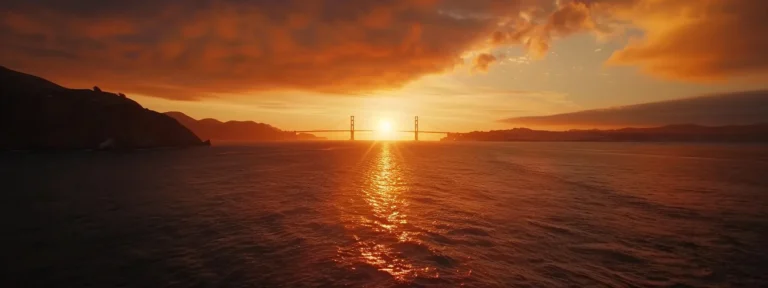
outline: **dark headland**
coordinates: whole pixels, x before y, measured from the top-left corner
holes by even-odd
[[[101,91],[97,86],[92,89],[69,89],[35,76],[19,72],[0,66],[0,145],[0,150],[68,150],[91,149],[140,149],[166,147],[184,147],[209,145],[208,141],[203,141],[188,129],[169,116],[147,109],[124,95]]]

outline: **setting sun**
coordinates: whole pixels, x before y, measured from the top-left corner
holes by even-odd
[[[393,128],[393,126],[391,121],[387,119],[382,119],[379,121],[378,130],[377,128],[378,139],[383,140],[391,140],[394,133]]]
[[[379,124],[379,132],[384,133],[391,133],[392,131],[392,125],[390,121],[386,120],[381,120]]]

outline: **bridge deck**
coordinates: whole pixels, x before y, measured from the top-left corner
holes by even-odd
[[[295,133],[324,133],[345,132],[350,132],[350,130],[304,130],[302,131],[292,131]],[[425,131],[419,130],[418,133],[431,134],[447,134],[452,133],[454,132],[438,131]],[[392,132],[403,133],[414,133],[418,131],[410,130],[401,130],[399,131],[394,131]],[[376,132],[379,130],[354,130],[354,132]]]
[[[359,130],[355,129],[355,119],[353,114],[350,118],[350,124],[349,129],[327,129],[305,130],[297,130],[292,132],[297,133],[349,133],[350,137],[350,140],[355,140],[355,132],[360,133],[375,132],[380,130],[364,129]],[[455,132],[442,131],[424,130],[419,130],[419,118],[417,115],[414,119],[414,130],[407,130],[391,131],[397,133],[414,133],[414,140],[418,142],[420,134],[445,134],[447,135]]]

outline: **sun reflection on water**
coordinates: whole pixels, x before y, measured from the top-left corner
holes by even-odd
[[[388,143],[381,143],[379,153],[370,165],[365,175],[365,184],[362,189],[360,196],[365,204],[358,217],[353,218],[351,228],[354,233],[354,247],[350,254],[339,252],[351,256],[349,260],[364,263],[389,274],[399,281],[407,281],[416,277],[438,277],[435,268],[424,265],[419,265],[410,259],[407,253],[413,249],[408,247],[421,245],[420,241],[415,237],[419,234],[413,228],[408,226],[407,211],[408,203],[403,196],[407,189],[400,161],[396,156],[394,144]]]

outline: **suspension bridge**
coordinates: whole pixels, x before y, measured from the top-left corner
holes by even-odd
[[[324,133],[345,132],[349,132],[350,137],[348,138],[352,141],[356,140],[355,139],[355,132],[375,132],[379,130],[371,129],[355,129],[355,117],[350,115],[349,129],[340,129],[332,130],[334,129],[324,130],[302,130],[292,131],[295,133]],[[404,133],[413,133],[414,137],[414,141],[419,141],[419,134],[443,134],[448,135],[454,132],[440,131],[429,131],[419,130],[419,117],[415,115],[414,120],[414,126],[413,130],[397,130],[391,132]]]

